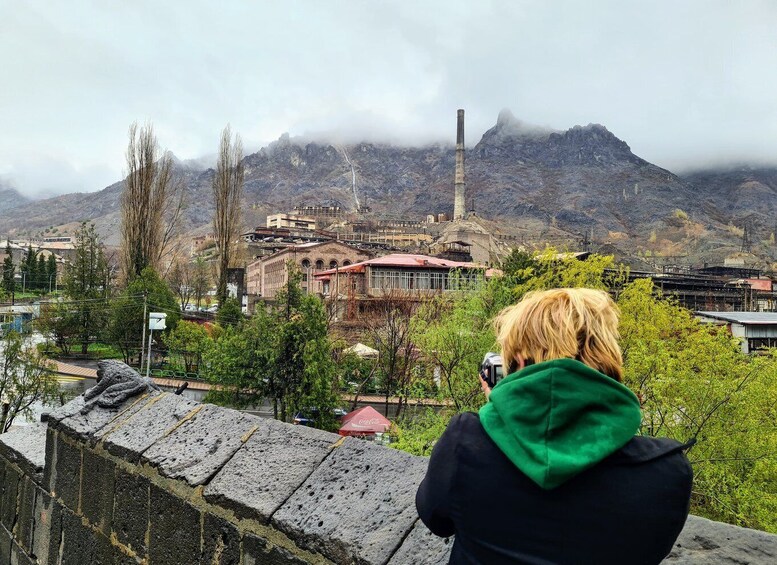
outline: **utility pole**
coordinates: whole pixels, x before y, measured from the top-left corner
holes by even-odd
[[[143,303],[144,307],[143,309],[142,330],[141,350],[140,354],[139,363],[139,372],[142,376],[143,366],[143,362],[145,350],[145,342],[147,318],[147,291],[144,291]]]

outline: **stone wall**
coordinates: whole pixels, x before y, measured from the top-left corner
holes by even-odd
[[[419,522],[414,506],[414,492],[426,469],[427,460],[359,440],[246,415],[236,411],[198,403],[142,385],[126,384],[105,387],[102,396],[79,397],[50,416],[47,424],[14,429],[0,436],[0,564],[221,564],[225,565],[358,563],[371,564],[446,564],[452,543],[435,537]],[[691,517],[667,563],[777,563],[777,537]]]

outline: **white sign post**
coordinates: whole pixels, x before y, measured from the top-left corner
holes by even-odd
[[[165,320],[167,316],[167,313],[149,312],[149,326],[148,357],[146,371],[146,377],[149,377],[150,373],[151,359],[151,348],[153,331],[163,331],[166,327]]]

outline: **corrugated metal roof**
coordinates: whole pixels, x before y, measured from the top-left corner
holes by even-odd
[[[706,317],[736,323],[747,325],[777,325],[777,312],[726,312],[704,311],[697,311],[695,314]]]

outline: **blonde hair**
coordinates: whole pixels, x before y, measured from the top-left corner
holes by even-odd
[[[495,327],[505,365],[509,366],[518,354],[526,361],[537,363],[560,358],[576,359],[620,382],[623,376],[621,351],[618,342],[618,328],[619,312],[617,306],[606,292],[587,288],[562,288],[528,293],[520,302],[503,310],[495,320]]]

